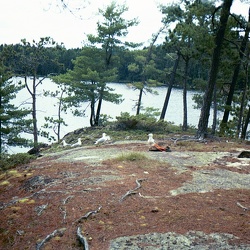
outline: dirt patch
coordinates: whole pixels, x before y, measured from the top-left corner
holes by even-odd
[[[149,152],[147,143],[140,141],[125,142],[117,142],[111,145],[91,146],[86,146],[73,149],[63,149],[55,153],[46,153],[40,158],[30,164],[18,167],[15,171],[8,171],[0,175],[0,237],[0,249],[32,249],[37,248],[45,238],[50,238],[39,249],[83,249],[76,236],[78,226],[88,242],[90,249],[200,249],[250,249],[250,159],[241,159],[237,157],[242,150],[249,150],[249,145],[220,143],[212,141],[199,147],[195,145],[171,144],[172,152]],[[144,159],[117,160],[117,156],[125,155],[130,153],[138,152],[145,155]],[[92,211],[96,211],[100,209],[86,218],[83,216]]]

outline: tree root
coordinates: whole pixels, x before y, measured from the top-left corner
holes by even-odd
[[[24,197],[16,199],[10,202],[6,203],[1,206],[0,205],[0,210],[4,209],[12,205],[17,203],[21,200],[25,199],[29,199],[36,195],[41,193],[46,191],[44,190],[46,189],[43,189],[39,190],[40,191],[34,193],[31,195]]]
[[[14,200],[4,204],[1,207],[0,205],[0,210],[4,209],[12,205],[17,203],[21,200],[25,199],[29,199],[33,197],[42,193],[56,193],[60,192],[65,193],[65,191],[46,191],[46,189],[51,187],[57,184],[60,184],[61,182],[54,183],[54,182],[46,186],[46,188],[42,188],[42,189],[28,196],[20,198]]]
[[[139,182],[143,182],[142,181],[147,179],[137,179],[136,181],[137,187],[131,190],[127,191],[127,193],[122,196],[119,201],[122,202],[126,197],[130,195],[138,193],[135,191],[141,187],[141,183]]]
[[[36,207],[35,211],[36,211],[38,216],[40,216],[43,212],[48,206],[48,202],[47,204]]]
[[[79,226],[77,229],[77,236],[79,240],[83,246],[83,249],[85,250],[89,250],[89,248],[87,240],[82,234],[81,232],[81,228]],[[91,211],[88,212],[83,216],[77,220],[77,222],[81,222],[84,218],[85,220],[90,216],[98,213],[102,207],[103,206],[99,206],[98,209]]]
[[[69,196],[63,200],[63,205],[64,206],[60,207],[61,212],[62,210],[63,216],[63,222],[65,222],[67,214],[66,206],[65,206],[67,202],[68,204],[68,200],[74,197],[75,196]]]
[[[168,198],[172,196],[148,196],[142,195],[140,192],[139,195],[141,198],[150,199],[155,199]]]
[[[46,188],[44,188],[32,194],[31,195],[16,199],[7,203],[3,203],[3,204],[4,205],[0,206],[0,210],[2,210],[8,207],[17,203],[21,200],[25,199],[29,199],[33,197],[42,193],[50,194],[51,193],[70,193],[64,190],[48,191],[46,191]],[[84,190],[82,191],[71,191],[74,193],[82,193],[90,190]],[[69,196],[68,198],[67,196],[65,203],[67,203],[68,199],[74,196]]]
[[[170,140],[174,142],[175,145],[178,141],[192,141],[197,142],[204,143],[208,142],[204,139],[201,139],[194,136],[184,136],[186,135],[183,136],[179,138],[170,138]]]
[[[80,222],[84,219],[86,219],[91,215],[93,215],[99,212],[102,207],[103,206],[99,206],[97,210],[90,211],[88,212],[83,216],[76,221]]]
[[[81,232],[81,228],[79,226],[77,229],[77,236],[79,240],[83,246],[83,249],[85,250],[89,250],[89,248],[87,240],[82,234]]]
[[[238,202],[236,204],[245,211],[250,210],[250,208],[246,207],[242,205]]]
[[[50,234],[48,235],[39,243],[37,243],[36,248],[36,250],[40,250],[43,245],[51,239],[57,235],[61,236],[59,237],[63,236],[64,232],[65,232],[66,228],[63,228],[55,230]]]

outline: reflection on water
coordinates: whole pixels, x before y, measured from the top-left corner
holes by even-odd
[[[134,90],[130,87],[128,85],[115,83],[111,83],[107,85],[114,89],[117,94],[122,94],[124,101],[118,105],[104,101],[102,107],[102,114],[106,114],[114,119],[122,112],[128,112],[133,115],[137,111],[133,108],[138,98],[139,92]],[[44,117],[47,116],[51,117],[52,116],[57,117],[57,99],[55,98],[43,96],[43,90],[48,90],[55,91],[58,87],[49,79],[45,79],[41,85],[37,89],[37,116],[39,129],[45,122]],[[165,118],[166,121],[173,122],[177,125],[182,124],[183,118],[183,111],[182,90],[178,89],[172,89],[172,91]],[[84,103],[82,107],[84,111],[86,108],[86,117],[74,117],[69,109],[66,114],[62,114],[62,116],[68,126],[63,126],[61,132],[61,137],[70,132],[76,129],[89,126],[89,117],[90,111],[88,107],[88,103]],[[157,87],[153,89],[158,92],[158,95],[147,93],[143,95],[142,104],[144,108],[149,107],[158,108],[161,112],[167,91],[167,87]],[[190,125],[197,126],[199,118],[200,111],[193,108],[194,103],[191,97],[198,92],[192,91],[188,91],[187,95],[188,109],[188,124]],[[16,106],[25,103],[29,108],[31,104],[31,97],[27,90],[28,89],[23,89],[17,96],[14,102]],[[14,83],[23,80],[20,78],[14,78]],[[39,142],[47,142],[45,138],[40,138]],[[53,131],[49,131],[53,134]],[[24,150],[26,153],[27,149]]]

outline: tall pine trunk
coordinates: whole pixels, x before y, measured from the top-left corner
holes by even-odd
[[[165,99],[164,103],[160,117],[160,120],[164,120],[166,113],[170,97],[173,85],[174,85],[176,73],[180,59],[180,54],[181,53],[177,52],[177,60],[176,58],[172,73],[171,74],[171,78],[169,84],[167,93]]]
[[[32,98],[32,112],[33,130],[33,141],[34,147],[37,147],[38,143],[38,130],[37,117],[36,100],[37,102],[36,96],[36,92],[37,88],[42,82],[46,77],[44,77],[41,79],[39,81],[39,78],[37,83],[37,80],[36,73],[33,73],[32,80],[32,91],[28,84],[27,78],[27,74],[26,73],[24,77],[25,83],[26,88],[30,94]]]
[[[241,135],[241,139],[245,139],[246,137],[247,130],[250,119],[250,105],[248,105],[248,109],[246,119],[245,117],[245,122],[242,129]],[[247,87],[248,85],[249,69],[248,71],[249,64],[247,60],[246,67],[246,76],[245,83]],[[247,57],[248,59],[249,57],[249,52],[248,50]]]
[[[183,122],[182,129],[183,131],[187,131],[188,127],[187,116],[187,88],[188,74],[188,70],[189,60],[188,58],[185,62],[185,73],[184,78],[183,95]]]
[[[243,115],[245,108],[246,99],[247,91],[247,86],[245,86],[245,88],[242,94],[241,103],[238,117],[238,121],[237,125],[236,136],[234,137],[239,138],[240,133],[241,131],[242,125]]]
[[[212,131],[212,135],[215,135],[217,122],[217,108],[218,110],[217,105],[218,107],[217,102],[217,89],[215,84],[213,95],[213,116]]]
[[[242,96],[240,108],[238,121],[236,134],[236,138],[239,138],[240,133],[242,128],[242,131],[244,128],[244,126],[242,127],[243,114],[244,114],[245,106],[247,99],[248,83],[248,62],[246,63],[245,76],[245,82],[243,91]],[[247,58],[249,58],[249,53],[247,53]],[[246,125],[246,120],[245,123]],[[248,123],[247,124],[248,126]]]
[[[2,148],[2,142],[3,144],[2,139],[2,122],[0,122],[0,156],[1,158]],[[0,112],[2,109],[2,97],[0,94]]]
[[[239,52],[239,60],[235,67],[229,92],[227,97],[225,109],[221,123],[220,128],[220,133],[223,134],[228,122],[230,110],[232,104],[234,92],[240,70],[241,65],[243,56],[247,46],[250,29],[250,7],[249,9],[248,22],[243,40],[242,40]]]
[[[136,116],[137,115],[141,114],[140,113],[142,98],[143,93],[143,89],[144,88],[140,89],[138,101],[137,106]]]
[[[230,12],[230,10],[233,0],[224,0],[222,7],[219,26],[216,34],[215,41],[215,47],[213,51],[211,68],[207,87],[203,100],[203,104],[198,124],[197,137],[200,138],[204,138],[207,131],[210,112],[211,105],[212,101],[213,93],[215,87],[220,61],[220,57],[223,41],[226,28],[228,19]]]
[[[91,97],[92,99],[90,105],[90,112],[91,110],[90,119],[90,123],[91,127],[95,126],[95,102],[94,91],[92,91],[92,95]]]
[[[100,93],[99,93],[100,95],[97,107],[96,116],[95,122],[95,126],[98,126],[100,122],[99,119],[100,121],[101,107],[102,107],[103,95],[105,86],[103,84],[101,87]]]
[[[36,101],[36,78],[37,77],[33,76],[33,81],[32,85],[33,89],[32,96],[32,111],[33,127],[33,134],[34,146],[35,148],[38,144],[38,133],[37,118]]]
[[[244,125],[242,131],[241,135],[241,139],[245,139],[246,137],[247,128],[250,120],[250,105],[248,105],[248,110]]]
[[[63,101],[63,95],[65,91],[65,88],[63,91],[63,88],[59,99],[58,115],[58,125],[56,135],[57,133],[57,140],[59,143],[60,139],[61,129],[62,120],[61,116]]]
[[[152,57],[153,47],[159,36],[163,30],[164,30],[165,26],[161,28],[160,29],[155,35],[154,34],[152,40],[148,49],[147,54],[146,61],[144,67],[149,63]],[[139,115],[141,110],[142,100],[143,93],[144,87],[146,84],[145,74],[143,73],[143,80],[142,78],[143,87],[140,89],[139,94],[138,101],[136,105],[137,106],[136,115]],[[145,70],[142,71],[144,72]]]

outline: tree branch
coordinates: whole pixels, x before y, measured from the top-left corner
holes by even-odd
[[[66,230],[66,228],[62,228],[60,229],[54,230],[51,234],[47,235],[40,243],[37,243],[36,248],[36,250],[40,250],[43,245],[51,239],[57,235],[62,236]]]
[[[250,210],[250,208],[246,207],[242,205],[238,202],[236,203],[240,208],[244,209],[244,211]]]
[[[83,216],[76,221],[81,222],[82,219],[86,219],[91,215],[93,215],[99,212],[102,207],[103,206],[99,206],[97,210],[90,211],[88,212]]]
[[[136,182],[137,185],[136,188],[135,188],[131,190],[127,191],[127,193],[122,196],[119,201],[122,202],[126,197],[130,195],[138,193],[135,191],[141,187],[140,181],[141,183],[143,180],[147,180],[145,179],[137,179]]]
[[[78,227],[77,230],[77,236],[80,242],[82,243],[83,247],[84,250],[89,250],[89,248],[88,243],[86,238],[82,235],[80,227]]]

